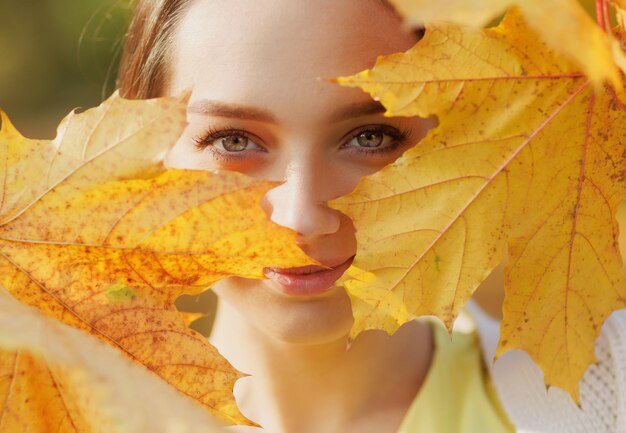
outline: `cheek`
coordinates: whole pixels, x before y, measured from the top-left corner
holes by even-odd
[[[200,157],[200,153],[196,151],[192,144],[188,143],[190,142],[185,133],[167,154],[164,159],[164,164],[166,168],[189,169],[197,170],[202,169],[211,169],[210,167],[206,167],[206,162]]]
[[[335,192],[334,197],[338,197],[346,195],[352,192],[363,178],[378,172],[401,156],[404,150],[408,150],[409,147],[402,149],[379,158],[351,160],[347,158],[343,158],[339,159],[332,169],[326,172],[329,179],[332,179],[332,184],[335,185]]]

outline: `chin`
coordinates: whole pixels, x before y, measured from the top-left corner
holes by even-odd
[[[316,345],[329,343],[346,338],[353,324],[353,319],[349,297],[343,288],[336,287],[332,289],[328,296],[317,298],[310,298],[306,300],[298,299],[280,299],[275,309],[275,315],[265,317],[261,320],[255,320],[254,326],[262,332],[279,341],[290,344],[309,345]]]
[[[321,295],[310,297],[295,297],[282,294],[271,288],[266,281],[252,280],[234,277],[219,282],[214,288],[220,300],[228,303],[230,307],[238,313],[239,319],[246,322],[260,332],[278,342],[299,345],[318,345],[346,339],[353,324],[352,310],[349,298],[343,287],[334,286]]]

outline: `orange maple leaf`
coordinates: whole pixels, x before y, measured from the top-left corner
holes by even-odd
[[[15,433],[25,432],[96,433],[149,432],[153,433],[196,432],[223,432],[216,421],[199,405],[184,397],[148,371],[125,358],[121,353],[84,332],[68,327],[13,299],[0,286],[0,431]]]
[[[241,375],[198,333],[187,327],[184,316],[175,309],[174,302],[178,295],[199,293],[224,276],[234,275],[262,279],[264,266],[289,267],[315,263],[295,245],[294,233],[271,223],[257,204],[274,183],[253,180],[237,173],[212,173],[201,171],[165,170],[160,160],[185,128],[186,97],[131,102],[115,96],[96,109],[68,117],[59,128],[59,136],[52,142],[23,139],[3,114],[0,149],[4,166],[0,205],[0,281],[16,298],[67,324],[90,333],[111,344],[211,410],[227,423],[248,423],[239,412],[232,395],[232,386]]]

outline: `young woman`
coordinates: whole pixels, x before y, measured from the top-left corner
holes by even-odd
[[[392,162],[424,136],[431,124],[420,118],[384,118],[382,107],[360,91],[330,84],[322,78],[351,74],[371,66],[378,55],[407,50],[419,40],[419,34],[405,29],[391,7],[381,0],[144,0],[138,4],[128,38],[120,78],[121,93],[128,98],[146,98],[192,90],[188,129],[165,160],[171,167],[234,170],[253,176],[285,182],[268,193],[263,205],[271,220],[298,232],[298,242],[305,252],[330,268],[266,269],[267,281],[226,278],[214,287],[220,302],[210,340],[236,368],[251,375],[239,381],[234,392],[243,413],[271,433],[513,432],[509,419],[516,409],[509,404],[505,413],[483,367],[479,343],[474,332],[459,332],[451,344],[440,327],[418,320],[407,324],[391,337],[381,332],[365,332],[347,348],[347,336],[353,320],[348,295],[335,282],[349,266],[357,248],[350,219],[326,206],[326,202],[350,192],[361,178]],[[569,416],[569,408],[557,410],[557,420]],[[485,331],[484,347],[498,336]],[[547,395],[540,385],[541,395],[530,396],[538,402]],[[241,431],[258,431],[249,427],[236,427]],[[517,368],[530,368],[527,361]]]

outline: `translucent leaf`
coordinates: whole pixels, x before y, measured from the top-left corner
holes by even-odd
[[[505,274],[505,299],[498,356],[509,349],[524,348],[544,370],[546,383],[564,388],[577,400],[579,381],[588,365],[595,360],[594,343],[606,318],[614,310],[626,307],[626,286],[617,245],[616,209],[626,196],[625,177],[626,110],[611,88],[596,89],[574,63],[545,47],[514,9],[498,28],[483,30],[462,29],[452,25],[440,25],[427,28],[425,39],[406,53],[380,58],[374,68],[351,77],[339,78],[341,84],[360,87],[382,102],[391,115],[438,115],[439,126],[395,163],[365,179],[350,196],[334,200],[333,206],[351,216],[357,229],[358,252],[346,283],[357,313],[354,333],[370,328],[383,328],[390,332],[417,315],[437,315],[449,328],[459,311],[482,280],[502,258],[504,243],[508,237],[509,262]]]

